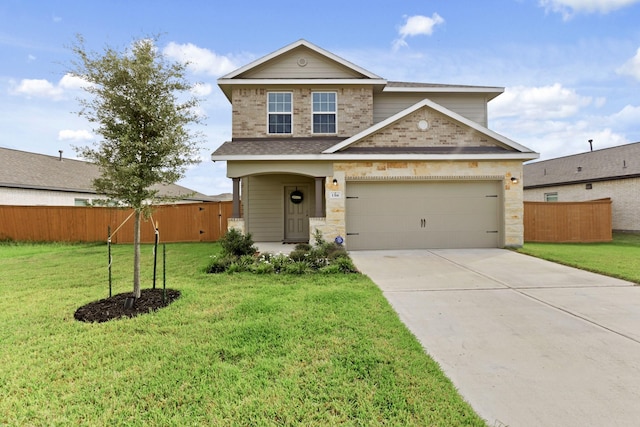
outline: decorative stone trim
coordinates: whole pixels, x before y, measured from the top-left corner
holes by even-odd
[[[433,181],[456,180],[503,180],[505,176],[499,175],[457,175],[435,176],[432,175],[428,176],[345,176],[346,181]]]

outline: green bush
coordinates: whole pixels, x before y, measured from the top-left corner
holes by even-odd
[[[308,243],[300,243],[296,245],[294,249],[297,250],[299,250],[307,252],[311,250],[313,246]]]
[[[357,270],[343,247],[333,242],[328,242],[323,239],[321,232],[317,231],[313,234],[317,245],[313,246],[306,243],[297,244],[295,248],[289,255],[280,253],[276,254],[264,253],[257,255],[257,251],[250,234],[243,235],[233,228],[227,232],[220,241],[222,248],[222,255],[213,257],[206,271],[210,273],[229,273],[250,272],[256,274],[290,274],[295,275],[308,274],[317,272],[325,274],[338,274],[357,273]]]
[[[234,261],[236,257],[232,257],[227,255],[220,256],[213,256],[211,261],[206,269],[206,273],[212,273],[212,274],[225,272]]]
[[[233,255],[234,256],[253,255],[257,252],[257,248],[255,247],[250,233],[244,235],[235,229],[232,229],[227,231],[220,241],[221,247],[222,245],[223,254]]]
[[[286,265],[284,269],[284,273],[288,274],[299,275],[305,274],[312,273],[312,270],[309,264],[305,261],[294,261]]]

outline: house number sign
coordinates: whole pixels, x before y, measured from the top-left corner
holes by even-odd
[[[332,199],[338,199],[342,197],[342,192],[340,191],[332,191],[329,193],[329,197]]]
[[[301,191],[297,190],[294,191],[290,193],[290,201],[295,204],[299,204],[302,203],[303,199],[303,194]]]

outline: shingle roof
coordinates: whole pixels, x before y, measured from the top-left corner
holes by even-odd
[[[226,142],[222,145],[212,154],[213,156],[264,155],[285,155],[308,154],[319,154],[346,138],[329,137],[331,138],[266,138],[252,139],[238,138]]]
[[[76,192],[96,194],[91,182],[100,175],[97,166],[88,162],[28,152],[0,147],[0,187],[4,187]],[[160,186],[160,194],[164,196],[179,196],[194,193],[194,191],[176,184],[165,186]],[[210,200],[209,196],[196,192],[189,200]]]
[[[525,189],[563,184],[630,178],[640,176],[640,142],[583,153],[569,156],[526,164],[524,166],[523,184]]]

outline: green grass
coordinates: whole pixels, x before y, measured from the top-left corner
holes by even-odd
[[[484,425],[390,308],[379,289],[362,275],[312,275],[298,276],[233,274],[206,275],[203,271],[212,255],[220,251],[216,244],[167,244],[167,286],[182,291],[182,297],[157,313],[99,324],[76,322],[72,316],[77,307],[108,296],[107,249],[105,245],[0,245],[0,425],[61,426],[71,425],[184,426],[207,425],[239,426],[332,425],[372,426],[379,425],[425,426]],[[114,294],[131,291],[131,245],[113,246]],[[144,287],[150,287],[152,252],[148,245],[143,250]]]
[[[640,235],[628,233],[614,233],[613,241],[604,243],[589,243],[585,244],[571,243],[527,243],[517,251],[548,260],[598,273],[634,282],[640,284]]]

